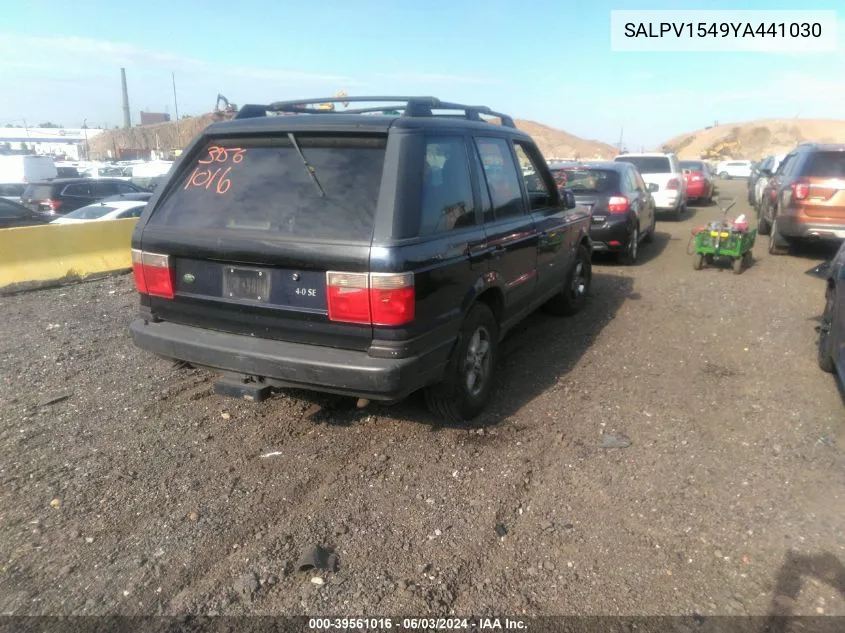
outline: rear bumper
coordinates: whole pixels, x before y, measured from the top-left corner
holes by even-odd
[[[692,199],[705,198],[709,196],[709,188],[707,182],[688,182],[686,194],[687,199]]]
[[[130,331],[135,344],[158,355],[221,371],[264,378],[274,385],[300,388],[385,401],[399,400],[419,389],[442,379],[453,341],[447,341],[434,349],[409,358],[393,359],[371,357],[365,352],[250,337],[166,322],[155,323],[139,318],[130,323]]]
[[[590,238],[592,242],[594,252],[614,252],[626,249],[629,236],[629,226],[627,221],[619,221],[591,227]],[[611,244],[611,242],[618,242],[618,244]]]
[[[786,215],[779,215],[777,218],[777,225],[778,231],[783,237],[798,238],[811,238],[837,240],[841,239],[845,239],[845,222],[833,224],[802,221],[794,217]]]
[[[673,211],[677,209],[682,205],[684,198],[680,190],[665,190],[656,192],[653,195],[656,210],[661,211]]]

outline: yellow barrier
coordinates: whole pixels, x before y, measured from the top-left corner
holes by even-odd
[[[124,219],[70,224],[51,224],[0,230],[0,289],[13,285],[64,279],[83,278],[88,275],[131,268],[131,236],[138,219]]]

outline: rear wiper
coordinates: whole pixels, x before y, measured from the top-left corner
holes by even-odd
[[[300,147],[293,133],[288,133],[287,135],[294,148],[295,148],[307,170],[310,177],[316,186],[322,198],[327,196],[319,181],[316,176],[316,171],[314,167],[309,164]]]

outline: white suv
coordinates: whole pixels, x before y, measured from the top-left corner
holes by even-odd
[[[736,160],[734,161],[724,161],[720,163],[717,168],[717,174],[721,179],[744,178],[749,178],[751,175],[751,161],[745,160]]]
[[[624,154],[615,157],[614,162],[626,162],[634,165],[639,171],[643,179],[647,184],[655,203],[655,207],[658,212],[670,212],[676,220],[680,220],[682,214],[686,208],[686,184],[679,161],[676,155],[672,153],[641,153],[639,154]]]

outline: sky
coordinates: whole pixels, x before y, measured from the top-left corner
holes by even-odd
[[[655,147],[673,136],[714,124],[766,118],[845,118],[845,7],[840,0],[815,2],[808,6],[776,0],[669,2],[534,0],[462,0],[321,2],[261,1],[232,2],[75,0],[70,11],[66,2],[6,2],[0,20],[0,125],[35,125],[49,120],[67,127],[121,125],[120,67],[126,67],[132,121],[137,124],[140,110],[175,112],[171,73],[175,73],[179,116],[212,111],[219,92],[238,105],[296,98],[330,96],[343,89],[350,95],[433,95],[445,100],[486,105],[519,118],[531,119],[583,137],[616,144],[621,137],[630,150]],[[613,52],[610,41],[610,11],[616,9],[839,9],[836,53],[708,52]]]

